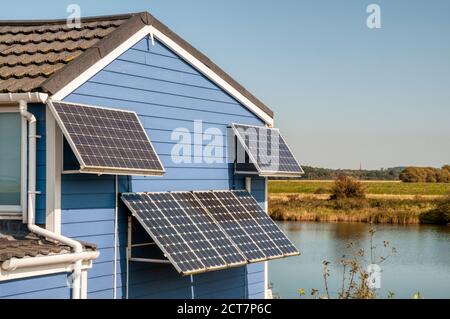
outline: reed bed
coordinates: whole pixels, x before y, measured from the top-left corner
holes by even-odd
[[[418,196],[412,199],[384,198],[375,198],[332,200],[303,196],[294,195],[275,196],[271,195],[269,198],[269,213],[274,220],[295,221],[339,222],[389,223],[390,224],[420,224],[419,215],[436,207],[437,203],[437,199],[423,198]]]

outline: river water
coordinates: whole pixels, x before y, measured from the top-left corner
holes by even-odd
[[[377,291],[379,298],[387,298],[390,290],[395,294],[394,298],[411,298],[418,290],[423,298],[450,298],[450,226],[406,225],[383,225],[374,225],[376,231],[374,239],[375,252],[377,256],[384,256],[389,254],[391,250],[384,248],[383,241],[388,240],[391,247],[395,247],[397,253],[381,264],[380,287]],[[302,255],[269,262],[269,280],[273,285],[273,293],[282,298],[298,298],[297,288],[304,288],[307,294],[301,298],[309,298],[311,288],[315,288],[324,294],[324,282],[322,274],[322,261],[326,260],[331,262],[330,268],[329,287],[330,293],[336,295],[342,283],[342,267],[339,262],[343,255],[352,255],[347,247],[348,242],[353,242],[355,246],[370,250],[370,237],[369,232],[371,225],[363,223],[325,223],[303,222],[277,222],[283,231],[301,251]],[[365,265],[370,263],[362,261]]]

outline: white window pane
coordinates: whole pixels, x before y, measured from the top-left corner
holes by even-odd
[[[0,205],[20,205],[21,177],[21,119],[19,113],[4,113],[0,112]]]

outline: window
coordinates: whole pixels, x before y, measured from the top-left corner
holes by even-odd
[[[23,181],[23,175],[24,161],[22,158],[22,120],[18,108],[4,107],[0,107],[0,217],[11,216],[21,216],[23,205]]]

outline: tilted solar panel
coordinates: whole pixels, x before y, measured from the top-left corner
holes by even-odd
[[[234,265],[245,264],[247,260],[228,236],[220,227],[201,204],[196,199],[192,193],[184,192],[175,192],[171,194],[177,202],[186,212],[192,221],[204,235],[220,255],[227,265]]]
[[[227,264],[213,245],[209,242],[210,236],[206,236],[204,232],[198,228],[197,224],[191,219],[191,215],[187,213],[170,193],[148,193],[148,197],[152,200],[159,209],[162,214],[169,222],[177,232],[179,235],[190,248],[192,260],[198,261],[198,264],[202,264],[204,269],[220,268],[225,267]]]
[[[249,156],[251,163],[253,163],[261,176],[298,176],[304,173],[301,167],[281,135],[278,129],[238,124],[232,124],[233,130],[239,141]],[[247,163],[237,163],[242,165]]]
[[[238,247],[249,261],[254,262],[264,260],[266,259],[266,255],[259,247],[255,240],[247,232],[244,227],[239,222],[237,218],[231,213],[227,209],[215,195],[213,192],[194,192],[194,195],[208,211]]]
[[[188,245],[168,218],[162,213],[160,209],[146,193],[129,193],[127,194],[122,194],[122,200],[130,210],[134,214],[136,218],[175,267],[181,273],[187,273],[200,271],[207,269],[197,256],[193,254],[192,248]]]
[[[53,101],[48,103],[50,108],[80,164],[80,171],[104,174],[149,175],[160,175],[164,173],[164,168],[135,112],[61,102]]]
[[[268,259],[272,258],[283,257],[283,252],[277,248],[277,245],[273,242],[271,238],[259,224],[257,220],[251,215],[231,191],[214,191],[213,193],[239,224],[254,241]]]
[[[207,191],[201,192],[128,193],[122,194],[122,200],[170,261],[180,273],[186,275],[243,265],[249,262],[256,262],[298,254],[296,249],[260,207],[251,195],[244,191]]]
[[[264,231],[272,240],[275,244],[278,249],[282,252],[284,256],[295,255],[299,254],[299,252],[296,248],[286,236],[273,221],[261,207],[256,201],[247,191],[243,190],[233,191],[231,192],[243,206],[252,217],[255,222],[257,222]]]

